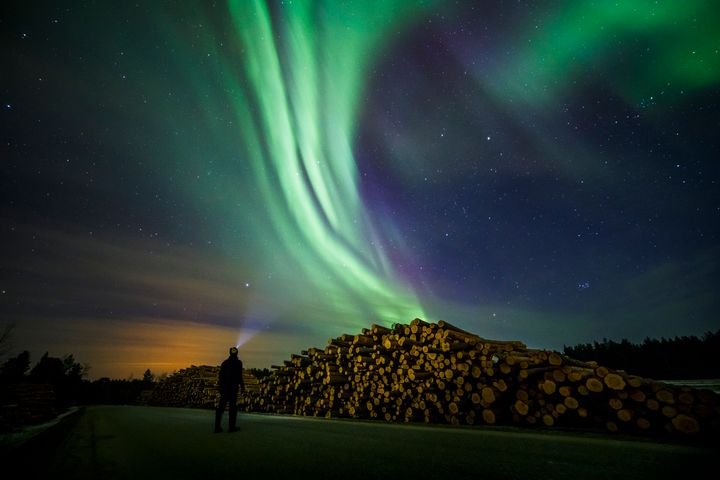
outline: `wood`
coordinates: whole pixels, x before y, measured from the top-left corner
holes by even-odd
[[[604,384],[609,388],[613,390],[621,390],[625,388],[626,383],[622,376],[614,373],[606,373],[603,378]]]
[[[684,391],[678,395],[678,401],[683,404],[688,405],[694,404],[695,400],[694,395],[690,392]]]
[[[663,415],[668,418],[674,418],[678,413],[677,409],[675,407],[668,405],[664,405],[661,410]]]
[[[528,405],[523,401],[518,399],[515,403],[514,405],[515,411],[521,415],[527,415],[529,410]]]
[[[602,392],[603,388],[603,384],[598,378],[592,377],[586,380],[586,384],[587,389],[591,392],[597,393]]]
[[[553,380],[558,384],[562,384],[566,379],[566,374],[560,369],[554,369],[552,373]]]
[[[495,394],[493,389],[489,387],[484,387],[481,392],[482,398],[482,399],[485,403],[486,404],[492,404],[495,400]]]
[[[609,373],[609,371],[606,367],[600,366],[595,369],[595,373],[598,377],[603,378]]]
[[[697,419],[687,415],[683,414],[679,414],[673,418],[671,422],[674,428],[678,431],[685,434],[692,434],[700,432],[700,425]]]
[[[488,424],[495,424],[496,422],[496,416],[494,412],[492,410],[488,409],[483,409],[482,414],[483,421]]]
[[[632,410],[624,408],[617,411],[617,418],[624,422],[628,422],[633,419],[633,414]]]
[[[650,421],[645,418],[640,417],[636,419],[636,424],[638,428],[642,430],[646,430],[650,428],[652,426],[651,425]]]
[[[561,355],[556,352],[551,352],[548,357],[548,362],[550,365],[557,366],[562,365],[563,361]]]
[[[548,395],[550,395],[554,393],[556,389],[556,385],[554,381],[550,380],[545,380],[542,385],[542,390]]]
[[[643,391],[638,389],[635,389],[630,391],[629,396],[631,399],[637,402],[643,402],[646,400],[646,396],[644,392]]]
[[[658,436],[717,434],[720,429],[720,397],[710,391],[674,386],[611,369],[592,362],[572,359],[558,352],[527,348],[522,342],[489,340],[443,321],[436,324],[415,318],[410,324],[394,324],[392,328],[374,324],[355,335],[345,334],[330,338],[326,347],[306,349],[273,367],[271,375],[259,381],[247,378],[248,392],[238,398],[238,407],[245,411],[314,416],[329,418],[345,417],[397,422],[448,423],[454,425],[512,424],[529,427],[604,428],[608,431]],[[217,397],[217,367],[193,367],[168,377],[158,385],[149,398],[157,404],[213,408]]]
[[[655,393],[655,397],[656,397],[658,401],[663,402],[661,403],[674,404],[675,403],[675,399],[673,393],[666,389],[660,389]]]
[[[642,386],[644,382],[642,378],[641,377],[633,376],[627,376],[626,379],[628,385],[634,388],[638,388]]]

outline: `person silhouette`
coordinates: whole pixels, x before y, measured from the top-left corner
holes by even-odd
[[[214,432],[218,433],[223,431],[221,427],[222,416],[227,404],[229,403],[229,420],[228,431],[232,432],[237,430],[236,424],[237,410],[237,401],[238,389],[244,394],[243,366],[242,362],[238,357],[238,348],[233,346],[229,350],[229,357],[221,363],[218,380],[220,398],[215,417],[215,427]]]

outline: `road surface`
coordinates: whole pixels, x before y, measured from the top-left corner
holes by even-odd
[[[427,426],[348,420],[335,420],[254,414],[238,414],[239,432],[212,434],[213,412],[206,410],[127,406],[89,406],[39,440],[30,443],[12,455],[12,460],[23,468],[15,478],[78,479],[306,479],[483,479],[613,479],[681,479],[701,467],[713,465],[717,450],[712,448],[578,433],[534,431],[511,428]],[[227,413],[222,420],[227,426]]]

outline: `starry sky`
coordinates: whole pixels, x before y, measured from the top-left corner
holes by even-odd
[[[195,364],[219,364],[230,345],[239,344],[246,367],[267,367],[311,346],[325,346],[327,339],[377,324],[442,319],[489,338],[520,340],[533,347],[554,349],[592,340],[697,335],[719,328],[720,153],[720,7],[715,1],[318,1],[80,1],[1,2],[0,143],[0,321],[14,324],[13,352],[29,349],[35,361],[46,351],[58,357],[70,353],[91,366],[90,378],[139,376],[146,368],[165,373]]]

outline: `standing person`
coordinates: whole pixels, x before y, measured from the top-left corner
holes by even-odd
[[[238,357],[238,348],[233,346],[229,351],[229,357],[221,363],[218,382],[219,384],[220,398],[215,417],[215,433],[222,432],[221,423],[222,415],[228,402],[229,404],[229,421],[228,432],[236,431],[237,402],[238,388],[243,394],[245,390],[243,376],[243,365],[241,361]]]

